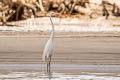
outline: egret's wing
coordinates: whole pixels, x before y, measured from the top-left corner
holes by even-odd
[[[53,50],[53,45],[51,39],[49,39],[46,44],[43,52],[43,60],[47,60],[45,59],[47,58],[52,54]]]
[[[48,49],[50,41],[51,40],[48,40],[44,48],[43,55],[43,60],[47,60],[46,59],[49,49]]]

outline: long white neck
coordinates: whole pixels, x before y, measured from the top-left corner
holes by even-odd
[[[50,19],[52,27],[51,36],[50,37],[52,40],[53,42],[54,38],[54,27],[51,16],[50,14]]]

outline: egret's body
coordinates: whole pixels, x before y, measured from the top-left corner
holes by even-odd
[[[52,25],[52,29],[50,37],[45,46],[43,53],[43,59],[47,64],[47,72],[50,72],[50,66],[51,58],[53,53],[54,47],[54,27],[51,17],[53,13],[50,13],[50,20]]]

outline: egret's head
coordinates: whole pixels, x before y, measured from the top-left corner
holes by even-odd
[[[50,16],[55,16],[55,12],[50,12]]]

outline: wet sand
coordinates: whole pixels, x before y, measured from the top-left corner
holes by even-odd
[[[120,77],[120,52],[120,37],[118,36],[98,36],[100,37],[94,36],[89,36],[65,37],[56,36],[55,39],[55,50],[54,54],[52,58],[52,70],[53,74],[57,74],[60,75],[61,73],[64,74],[70,74],[68,75],[64,75],[64,76],[72,76],[72,77],[68,79],[73,80],[71,79],[75,77],[75,79],[84,79],[82,78],[78,77],[78,78],[74,76],[86,75],[90,75],[93,74],[97,75],[98,74],[105,76],[114,77]],[[43,36],[39,35],[35,36],[25,36],[17,35],[9,36],[4,35],[0,37],[0,71],[1,75],[6,74],[7,74],[8,77],[8,73],[12,74],[12,72],[29,72],[30,74],[34,72],[41,72],[41,74],[42,76],[46,69],[46,65],[42,60],[42,55],[43,49],[45,44],[48,39],[48,35]],[[90,79],[86,79],[84,80],[88,80],[92,79],[95,80],[94,78],[90,78]],[[101,80],[98,75],[98,80]],[[110,80],[117,80],[117,78],[113,79]],[[43,76],[40,78],[42,79],[45,77]],[[65,80],[67,80],[67,78],[65,77]],[[3,79],[4,77],[3,78],[1,77],[0,79]],[[9,76],[8,79],[10,79]],[[57,79],[60,80],[60,79],[61,78]]]
[[[71,38],[67,38],[63,37],[65,38],[55,38],[55,49],[54,54],[52,58],[52,63],[55,64],[70,64],[87,65],[119,65],[120,63],[120,56],[119,58],[120,52],[120,48],[119,50],[120,44],[120,38],[118,37],[85,37]],[[0,37],[0,64],[43,64],[42,57],[43,49],[45,44],[48,39],[47,37],[42,37],[38,36],[40,37]]]

